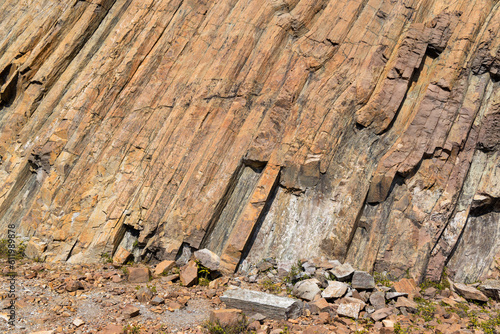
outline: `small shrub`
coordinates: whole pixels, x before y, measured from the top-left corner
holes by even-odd
[[[107,263],[111,263],[113,262],[112,258],[108,252],[103,252],[101,255],[101,260],[102,258],[103,262]]]
[[[381,273],[375,272],[373,274],[374,279],[377,284],[380,284],[387,287],[392,287],[394,279],[388,274],[384,272],[385,273]]]
[[[11,257],[15,259],[21,259],[25,257],[25,251],[27,244],[23,241],[19,242],[16,242],[17,237],[13,239],[15,247],[10,249],[14,249],[14,254],[11,253]],[[7,258],[9,257],[9,239],[2,239],[0,241],[0,257],[3,258]],[[11,241],[10,243],[12,243],[12,238]]]
[[[141,326],[139,324],[135,325],[131,325],[129,324],[125,326],[124,325],[123,332],[125,334],[140,334],[141,330]]]
[[[436,311],[436,307],[430,302],[420,298],[419,299],[415,298],[414,300],[418,303],[419,303],[419,305],[417,309],[417,314],[423,318],[426,322],[428,322],[434,319],[434,315]]]
[[[208,286],[211,280],[210,278],[211,276],[211,270],[208,268],[204,266],[198,261],[196,261],[197,266],[198,270],[198,285],[203,286]]]
[[[267,278],[263,280],[261,284],[264,290],[266,290],[271,293],[277,293],[281,292],[281,285],[272,281],[270,278]]]
[[[237,323],[232,325],[222,326],[219,321],[214,322],[208,321],[203,324],[203,327],[208,330],[209,334],[249,334],[250,332],[247,327],[248,327],[248,320],[244,315]]]

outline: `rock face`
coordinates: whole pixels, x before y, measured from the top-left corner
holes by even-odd
[[[469,283],[483,278],[497,278],[500,252],[500,76],[500,9],[493,0],[424,1],[258,0],[249,2],[158,0],[24,1],[6,0],[0,4],[0,230],[6,239],[8,225],[15,225],[16,235],[37,238],[32,254],[47,261],[92,262],[109,253],[118,264],[134,260],[175,260],[182,248],[208,249],[219,256],[221,270],[234,271],[243,260],[254,264],[266,257],[295,262],[304,254],[340,259],[363,271],[389,272],[394,276],[438,280],[446,263],[453,281]]]

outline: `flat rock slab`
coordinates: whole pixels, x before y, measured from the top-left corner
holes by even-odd
[[[145,283],[149,282],[150,276],[150,272],[148,268],[146,267],[132,267],[128,268],[128,281],[131,283]]]
[[[393,309],[389,308],[384,308],[380,309],[371,314],[371,318],[375,321],[379,321],[386,318],[393,313]]]
[[[282,297],[257,291],[242,289],[232,289],[227,291],[220,298],[228,307],[243,310],[247,315],[251,316],[252,314],[259,313],[271,319],[293,319],[299,317],[302,312],[303,303],[300,301],[292,298]]]
[[[343,303],[338,306],[337,312],[339,315],[349,317],[354,319],[358,319],[359,313],[361,309],[361,304],[357,303]]]
[[[483,293],[485,295],[497,301],[500,301],[500,280],[488,280],[479,286],[479,288]]]
[[[468,286],[464,284],[460,283],[454,283],[454,287],[455,289],[458,293],[460,295],[464,298],[470,300],[474,300],[483,302],[487,302],[489,300],[488,299],[482,292],[478,290],[474,287]]]

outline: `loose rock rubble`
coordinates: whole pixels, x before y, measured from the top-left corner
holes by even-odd
[[[207,276],[207,268],[201,262],[212,265],[217,260],[204,251],[202,257],[195,253],[180,267],[172,261],[159,263],[155,266],[139,265],[121,266],[108,263],[102,264],[76,265],[28,262],[23,260],[18,266],[16,314],[18,319],[15,328],[7,327],[7,308],[10,302],[5,292],[1,296],[2,319],[0,325],[0,332],[39,333],[216,333],[218,328],[237,328],[237,332],[265,334],[294,333],[451,333],[457,334],[496,333],[500,332],[500,314],[499,281],[495,280],[473,284],[454,283],[445,277],[440,283],[426,283],[419,285],[411,278],[403,278],[391,282],[389,275],[373,274],[356,270],[347,263],[342,264],[337,261],[311,260],[285,268],[271,259],[263,261],[243,274],[222,275],[216,269]],[[8,290],[7,276],[1,276],[2,291]],[[198,280],[203,274],[208,280]]]

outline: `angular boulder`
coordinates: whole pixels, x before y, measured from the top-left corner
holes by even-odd
[[[331,273],[335,276],[337,280],[342,281],[346,281],[350,280],[355,270],[354,269],[349,263],[344,263],[344,264],[336,266],[330,270],[330,274]]]
[[[373,277],[369,273],[362,271],[355,271],[353,274],[352,280],[351,284],[354,289],[361,290],[369,290],[375,288],[375,281]]]
[[[342,282],[336,281],[328,281],[328,287],[323,290],[321,294],[323,298],[327,299],[340,298],[346,294],[348,287],[348,285]]]
[[[500,301],[500,280],[488,280],[484,282],[479,286],[480,291],[486,296],[491,298],[497,301]]]
[[[180,273],[180,278],[182,285],[188,287],[193,285],[197,283],[198,279],[198,267],[195,261],[191,260],[190,260],[187,265],[181,268]]]
[[[464,298],[468,300],[480,301],[481,302],[486,302],[488,301],[488,297],[487,297],[480,291],[474,287],[465,285],[466,284],[458,283],[454,283],[454,287],[458,294],[462,296]]]
[[[211,271],[215,271],[219,270],[220,266],[220,258],[218,255],[207,249],[200,249],[202,250],[195,251],[193,255],[203,266],[211,270]]]
[[[154,273],[157,276],[163,275],[161,274],[166,273],[173,269],[176,264],[175,261],[166,260],[157,264]]]
[[[315,279],[307,279],[296,283],[292,291],[293,295],[304,300],[311,301],[315,298],[315,296],[322,292],[321,291],[318,285],[319,281]]]
[[[128,268],[128,281],[131,283],[145,283],[149,282],[150,276],[150,272],[148,268],[144,267],[132,267]]]

